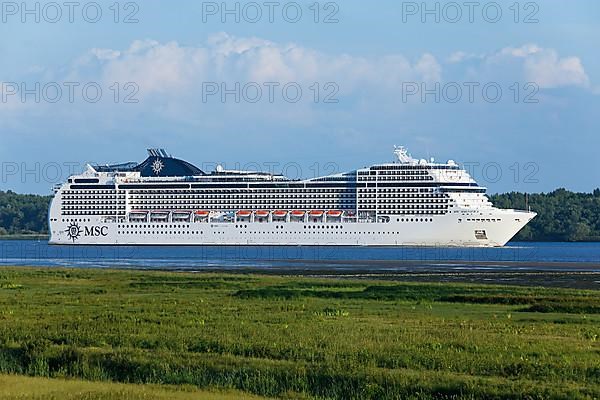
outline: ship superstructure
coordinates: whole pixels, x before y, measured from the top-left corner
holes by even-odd
[[[396,147],[394,162],[380,164],[344,173],[304,180],[293,180],[281,175],[254,171],[232,171],[219,167],[208,173],[185,161],[173,157],[161,149],[148,149],[148,159],[142,162],[111,165],[89,165],[84,173],[71,177],[63,184],[56,187],[49,215],[51,244],[120,245],[326,245],[383,246],[503,246],[537,214],[533,212],[497,209],[488,200],[485,188],[478,185],[466,171],[453,161],[442,163],[415,159],[402,147]]]

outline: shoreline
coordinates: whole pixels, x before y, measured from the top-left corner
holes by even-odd
[[[88,271],[103,271],[152,273],[197,274],[224,274],[246,276],[250,275],[279,277],[292,279],[297,278],[310,278],[340,280],[370,280],[411,283],[468,284],[514,287],[574,289],[600,291],[600,271],[586,271],[502,270],[444,270],[398,271],[372,270],[359,269],[355,270],[344,270],[293,268],[260,268],[252,267],[232,269],[228,268],[204,268],[200,267],[191,269],[171,268],[123,268],[118,266],[105,268],[93,268],[78,266],[59,266],[53,267],[29,265],[0,265],[0,270],[31,270],[46,269]]]
[[[4,240],[8,241],[12,240],[16,241],[37,240],[49,240],[49,235],[39,234],[33,234],[29,235],[10,235],[0,236],[0,240]]]
[[[45,243],[25,240],[4,241],[0,249],[0,266],[11,267],[53,268],[100,269],[210,273],[258,274],[289,277],[298,276],[338,279],[378,279],[395,281],[511,285],[519,286],[558,287],[600,290],[600,250],[597,246],[567,243],[531,245],[527,242],[516,242],[502,249],[470,248],[345,248],[341,249],[312,247],[267,247],[241,246],[236,248],[213,246],[200,246],[185,249],[141,248],[133,246],[126,249],[109,247],[103,248],[90,248],[86,246],[49,246]]]

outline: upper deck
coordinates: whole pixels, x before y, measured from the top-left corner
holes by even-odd
[[[325,176],[306,179],[290,179],[284,175],[258,171],[228,170],[219,165],[214,171],[208,173],[188,162],[172,157],[162,149],[148,149],[148,158],[139,164],[134,162],[110,165],[90,165],[84,175],[70,178],[70,183],[91,176],[99,177],[101,181],[113,181],[117,183],[156,183],[179,182],[218,183],[274,183],[285,184],[348,183],[398,181],[406,183],[417,182],[436,182],[452,185],[459,184],[469,186],[476,186],[476,182],[452,160],[442,164],[433,161],[419,160],[412,158],[403,147],[397,147],[394,152],[397,158],[396,162],[378,164],[347,172]]]

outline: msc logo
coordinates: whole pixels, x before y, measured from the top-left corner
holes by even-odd
[[[102,227],[98,226],[94,226],[92,227],[85,227],[84,231],[84,235],[88,237],[104,237],[108,235],[108,227],[104,226]]]
[[[108,227],[104,226],[97,226],[87,227],[87,226],[82,229],[76,222],[72,222],[68,227],[66,231],[68,238],[74,242],[80,238],[82,234],[86,237],[104,237],[108,236]]]
[[[161,171],[162,171],[164,167],[164,163],[159,159],[157,158],[153,163],[151,166],[153,171],[156,175],[159,175]]]
[[[76,222],[72,222],[68,227],[66,231],[68,237],[74,242],[79,238],[82,232],[81,228],[79,226]]]

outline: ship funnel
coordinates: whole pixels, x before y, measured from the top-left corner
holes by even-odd
[[[171,157],[164,149],[158,148],[148,148],[147,151],[150,157],[168,158],[172,158]]]

